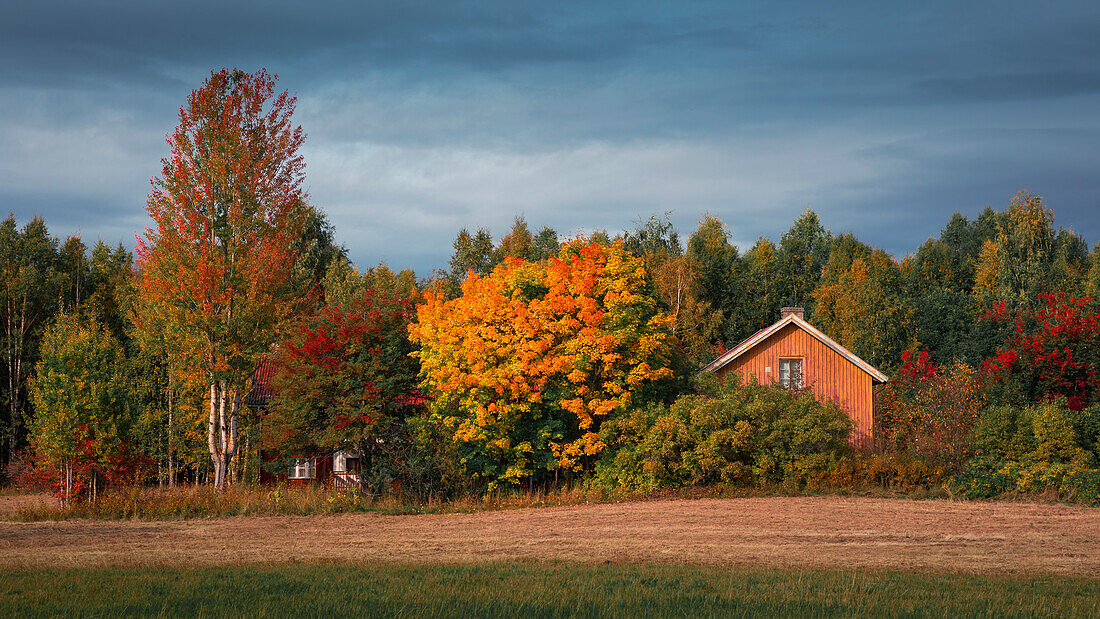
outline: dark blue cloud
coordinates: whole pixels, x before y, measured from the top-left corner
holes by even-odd
[[[344,2],[315,4],[284,2],[99,3],[7,3],[0,18],[0,210],[42,214],[59,235],[78,231],[128,243],[144,222],[144,199],[180,106],[211,70],[222,66],[267,67],[300,99],[297,118],[307,132],[307,179],[314,202],[327,210],[355,260],[371,265],[381,259],[425,271],[444,264],[457,228],[487,226],[502,235],[515,214],[568,231],[629,228],[637,218],[672,209],[674,222],[688,234],[705,211],[727,219],[737,241],[749,245],[761,234],[777,238],[803,209],[813,207],[833,230],[851,230],[900,256],[936,233],[954,210],[974,215],[987,204],[1000,208],[1022,186],[1045,196],[1062,224],[1100,241],[1100,175],[1096,169],[1100,100],[1100,4],[1064,2],[1055,10],[1032,2],[686,3]]]

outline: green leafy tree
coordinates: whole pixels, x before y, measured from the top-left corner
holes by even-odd
[[[410,268],[394,273],[385,263],[360,271],[344,259],[334,264],[328,271],[323,281],[325,306],[347,309],[360,302],[367,293],[402,298],[415,306],[423,298],[414,272]]]
[[[698,280],[699,298],[721,313],[720,335],[732,346],[741,339],[741,329],[737,329],[738,317],[734,315],[745,305],[744,295],[745,291],[741,283],[743,266],[736,247],[729,243],[729,233],[722,221],[706,215],[688,241],[686,254],[698,267]]]
[[[667,260],[659,267],[655,277],[658,298],[668,310],[672,323],[672,333],[678,340],[680,352],[688,364],[684,369],[686,374],[692,373],[701,365],[710,361],[717,354],[714,346],[722,321],[722,314],[703,299],[698,265],[692,257],[685,255]]]
[[[134,282],[134,267],[133,254],[120,244],[113,249],[100,241],[92,249],[87,272],[87,295],[83,307],[99,322],[106,325],[114,336],[126,347],[133,328],[131,320],[132,309],[136,293]]]
[[[58,469],[63,499],[67,502],[73,499],[73,488],[82,473],[94,475],[116,466],[118,457],[123,453],[134,412],[128,393],[129,375],[127,362],[121,346],[106,327],[75,315],[62,315],[43,337],[41,356],[31,388],[37,414],[31,425],[31,441],[36,451],[48,466]]]
[[[505,237],[501,239],[497,253],[499,260],[509,256],[525,260],[533,260],[535,251],[534,239],[523,216],[517,216],[514,221],[513,227]]]
[[[1093,299],[1093,303],[1100,308],[1100,243],[1097,243],[1093,250],[1091,258],[1091,265],[1086,286],[1086,294]]]
[[[816,303],[812,316],[813,323],[853,352],[877,366],[888,369],[894,367],[902,352],[912,343],[907,334],[911,332],[911,311],[904,293],[900,271],[890,256],[881,250],[874,249],[860,242],[853,235],[847,234],[837,238],[824,271],[820,287],[815,291]]]
[[[338,264],[347,262],[347,249],[335,241],[335,229],[328,220],[324,212],[317,208],[309,205],[305,205],[301,214],[302,226],[301,235],[296,239],[294,252],[299,256],[295,275],[300,289],[314,291],[323,290],[322,283],[330,269]],[[322,303],[323,299],[318,294],[316,298],[318,303]]]
[[[535,236],[533,240],[533,246],[532,259],[536,261],[543,261],[557,256],[560,248],[560,244],[557,232],[553,229],[547,226],[543,226]]]
[[[1053,212],[1043,202],[1041,197],[1022,190],[1012,198],[1008,209],[999,220],[997,233],[994,238],[985,241],[979,254],[975,274],[974,294],[980,297],[988,304],[994,301],[1010,302],[1011,309],[1029,306],[1039,293],[1050,292],[1048,284],[1056,256]]]
[[[7,380],[4,428],[9,459],[24,438],[26,425],[30,415],[27,409],[26,382],[35,362],[42,334],[54,316],[64,295],[66,284],[64,275],[58,268],[58,241],[49,236],[44,220],[36,217],[19,230],[13,213],[0,224],[0,348]]]
[[[726,335],[728,345],[732,347],[757,331],[778,320],[781,303],[780,274],[776,246],[768,238],[760,238],[744,256],[739,281],[743,294],[737,298],[737,304],[729,311]]]
[[[491,235],[487,229],[481,228],[472,236],[465,227],[458,234],[453,244],[454,252],[450,260],[450,274],[457,282],[461,283],[471,271],[479,275],[487,275],[498,262]]]
[[[683,251],[679,236],[670,220],[671,210],[659,217],[655,214],[651,215],[646,221],[638,221],[635,229],[625,234],[623,238],[623,246],[625,250],[638,257],[643,259],[648,274],[653,274],[665,261],[681,255]]]
[[[803,306],[808,316],[813,313],[814,291],[817,287],[829,257],[833,242],[832,234],[823,227],[815,211],[807,209],[783,236],[777,248],[778,276],[778,283],[781,305]]]
[[[58,306],[60,311],[73,311],[87,299],[92,284],[89,280],[89,272],[90,268],[85,245],[80,238],[75,236],[67,239],[58,246],[56,268],[61,278],[60,284],[61,288]]]

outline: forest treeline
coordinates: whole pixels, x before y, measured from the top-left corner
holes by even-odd
[[[8,478],[53,485],[66,500],[93,499],[104,487],[124,484],[255,483],[262,469],[284,473],[294,461],[344,448],[359,451],[365,488],[424,497],[580,479],[601,488],[642,490],[706,484],[946,484],[968,497],[1059,487],[1064,495],[1094,502],[1100,494],[1100,326],[1100,248],[1062,227],[1040,197],[1022,191],[1000,210],[988,207],[973,219],[956,213],[934,237],[900,260],[849,233],[835,234],[809,209],[773,240],[764,236],[746,250],[730,243],[730,223],[706,214],[685,241],[664,213],[637,220],[627,231],[566,238],[546,225],[534,232],[522,216],[499,238],[486,228],[458,231],[449,263],[429,274],[352,266],[325,217],[303,191],[302,129],[292,123],[294,98],[275,91],[273,76],[221,70],[187,99],[147,205],[153,222],[135,250],[52,237],[39,217],[20,228],[13,213],[0,226],[0,266],[3,270],[3,460]],[[846,442],[851,423],[836,405],[772,386],[720,384],[695,374],[704,363],[776,320],[783,306],[802,306],[810,322],[893,378],[876,395],[875,453],[857,454]]]

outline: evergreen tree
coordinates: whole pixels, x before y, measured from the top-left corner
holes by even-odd
[[[463,228],[458,234],[453,244],[454,252],[449,262],[450,268],[450,275],[460,284],[471,270],[481,276],[488,274],[498,262],[491,235],[487,229],[481,228],[472,236],[467,229]]]

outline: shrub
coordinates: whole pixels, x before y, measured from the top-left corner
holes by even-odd
[[[1090,504],[1100,504],[1100,469],[1096,468],[1096,436],[1100,415],[1097,406],[1074,412],[1063,397],[1028,407],[997,406],[988,408],[975,428],[972,439],[972,450],[976,455],[951,482],[956,493],[967,498],[990,498],[1009,493],[1037,493],[1054,492],[1059,498]]]
[[[1094,462],[1100,463],[1100,405],[1094,405],[1079,411],[1068,410],[1066,413],[1070,420],[1079,445],[1090,453]]]
[[[1060,498],[1092,505],[1100,505],[1100,470],[1063,462],[1043,462],[1025,463],[1003,460],[993,456],[982,456],[969,461],[961,473],[952,480],[953,491],[966,498],[992,498],[1009,493],[1036,494],[1052,491]]]
[[[966,463],[963,469],[952,481],[953,488],[956,493],[967,498],[991,498],[1006,493],[1016,482],[1005,468],[1005,461],[995,456],[983,456],[972,459]]]
[[[648,490],[713,484],[800,485],[829,471],[850,449],[847,442],[852,422],[837,405],[818,402],[809,393],[761,385],[754,381],[744,386],[733,376],[712,395],[684,395],[668,406],[657,404],[625,414],[605,424],[600,438],[611,447],[597,465],[592,485],[608,490]]]
[[[935,463],[948,464],[957,470],[968,457],[968,439],[984,405],[981,382],[976,370],[958,360],[947,366],[937,366],[929,362],[928,353],[923,351],[915,355],[907,351],[903,355],[904,364],[897,376],[880,391],[876,399],[876,436],[881,438],[883,447],[889,452],[928,460]]]
[[[877,454],[855,453],[842,458],[829,470],[812,481],[814,486],[823,487],[856,489],[871,486],[894,491],[911,492],[921,488],[928,489],[941,486],[945,480],[947,474],[942,466],[933,466],[923,460],[909,456],[894,454]]]
[[[1095,427],[1099,422],[1096,407],[1076,412],[1066,406],[1066,401],[1062,398],[1023,408],[1004,406],[991,407],[985,410],[974,430],[971,441],[971,449],[977,456],[995,456],[1008,460],[1032,463],[1073,463],[1081,467],[1096,466],[1096,450]]]

